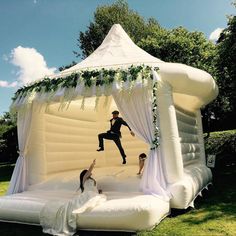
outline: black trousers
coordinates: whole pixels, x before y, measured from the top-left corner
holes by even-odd
[[[125,159],[126,155],[122,146],[121,143],[119,135],[110,133],[106,132],[108,133],[101,133],[98,135],[99,143],[99,147],[104,149],[104,141],[103,139],[113,140],[117,146],[123,159]]]

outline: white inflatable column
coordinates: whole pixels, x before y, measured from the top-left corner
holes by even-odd
[[[204,144],[203,132],[202,123],[201,110],[199,109],[196,113],[197,122],[198,136],[198,140],[200,147],[200,162],[205,165],[206,165],[205,149]]]
[[[171,86],[166,82],[160,80],[158,88],[158,99],[159,117],[160,127],[161,143],[162,153],[164,157],[166,169],[166,174],[167,182],[170,184],[174,183],[183,178],[183,162],[182,158],[180,140],[178,130],[177,122],[176,113],[173,101],[172,90]]]
[[[47,174],[46,168],[47,164],[45,148],[46,143],[45,142],[45,116],[46,104],[42,104],[35,101],[34,101],[32,109],[33,109],[32,118],[32,123],[30,132],[29,149],[27,156],[28,156],[29,161],[28,163],[29,167],[29,171],[28,176],[30,185],[39,183],[45,179]]]

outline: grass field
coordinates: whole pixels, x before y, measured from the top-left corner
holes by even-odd
[[[171,215],[163,220],[156,228],[150,231],[143,231],[138,233],[138,236],[152,236],[156,235],[163,236],[236,236],[236,190],[235,181],[236,169],[234,164],[229,166],[220,166],[213,171],[214,176],[213,181],[213,185],[209,190],[203,192],[203,197],[198,197],[195,202],[195,209],[189,209],[186,211],[173,211]],[[43,236],[43,234],[40,227],[5,223],[0,223],[0,236]],[[0,196],[5,193],[12,170],[12,166],[7,165],[3,166],[0,166]],[[115,235],[131,235],[130,233],[94,232],[79,232],[79,235]]]

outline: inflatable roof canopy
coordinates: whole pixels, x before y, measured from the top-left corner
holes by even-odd
[[[78,177],[81,170],[88,167],[92,160],[96,158],[97,164],[93,174],[108,197],[108,201],[102,206],[96,207],[88,213],[81,215],[77,227],[91,229],[136,230],[151,228],[169,213],[169,208],[175,208],[184,209],[193,204],[195,198],[211,181],[212,176],[210,169],[206,166],[200,109],[214,99],[218,93],[218,88],[210,74],[204,71],[182,64],[164,62],[152,56],[134,44],[119,24],[114,24],[101,45],[89,56],[83,61],[59,74],[37,81],[20,90],[16,94],[12,107],[18,110],[18,130],[20,153],[11,181],[7,196],[0,199],[0,220],[14,221],[39,224],[38,214],[42,206],[49,198],[58,198],[58,191],[65,197],[63,191],[73,194],[78,185]],[[109,120],[114,109],[119,109],[123,118],[127,121],[136,134],[135,138],[130,135],[126,127],[122,128],[122,143],[127,155],[127,165],[121,165],[121,157],[114,143],[110,141],[105,142],[105,152],[95,153],[98,143],[97,134],[109,130]],[[138,168],[138,155],[142,152],[149,153],[141,181],[136,175]],[[153,122],[158,126],[158,133],[154,133],[146,128],[151,126]],[[34,198],[32,202],[22,200],[25,196]],[[160,140],[153,145],[152,139],[154,136]],[[42,204],[38,204],[35,199],[39,199]],[[119,212],[115,217],[113,211]],[[165,198],[171,194],[170,200]],[[153,85],[157,85],[154,92]],[[154,104],[157,109],[152,110]],[[149,201],[151,206],[146,206]],[[9,213],[9,208],[14,209]]]

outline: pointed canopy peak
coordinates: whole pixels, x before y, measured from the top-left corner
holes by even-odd
[[[124,30],[120,24],[114,24],[109,31],[107,35],[103,41],[99,48],[103,48],[109,45],[118,46],[118,45],[120,46],[125,44],[131,46],[131,45],[136,46],[133,41],[132,41],[128,35]]]
[[[134,64],[157,63],[162,61],[152,56],[139,47],[132,41],[128,35],[124,30],[120,24],[114,24],[111,28],[107,35],[100,46],[89,56],[84,60],[72,67],[65,71],[67,72],[86,68],[105,67],[109,68],[114,67]]]

